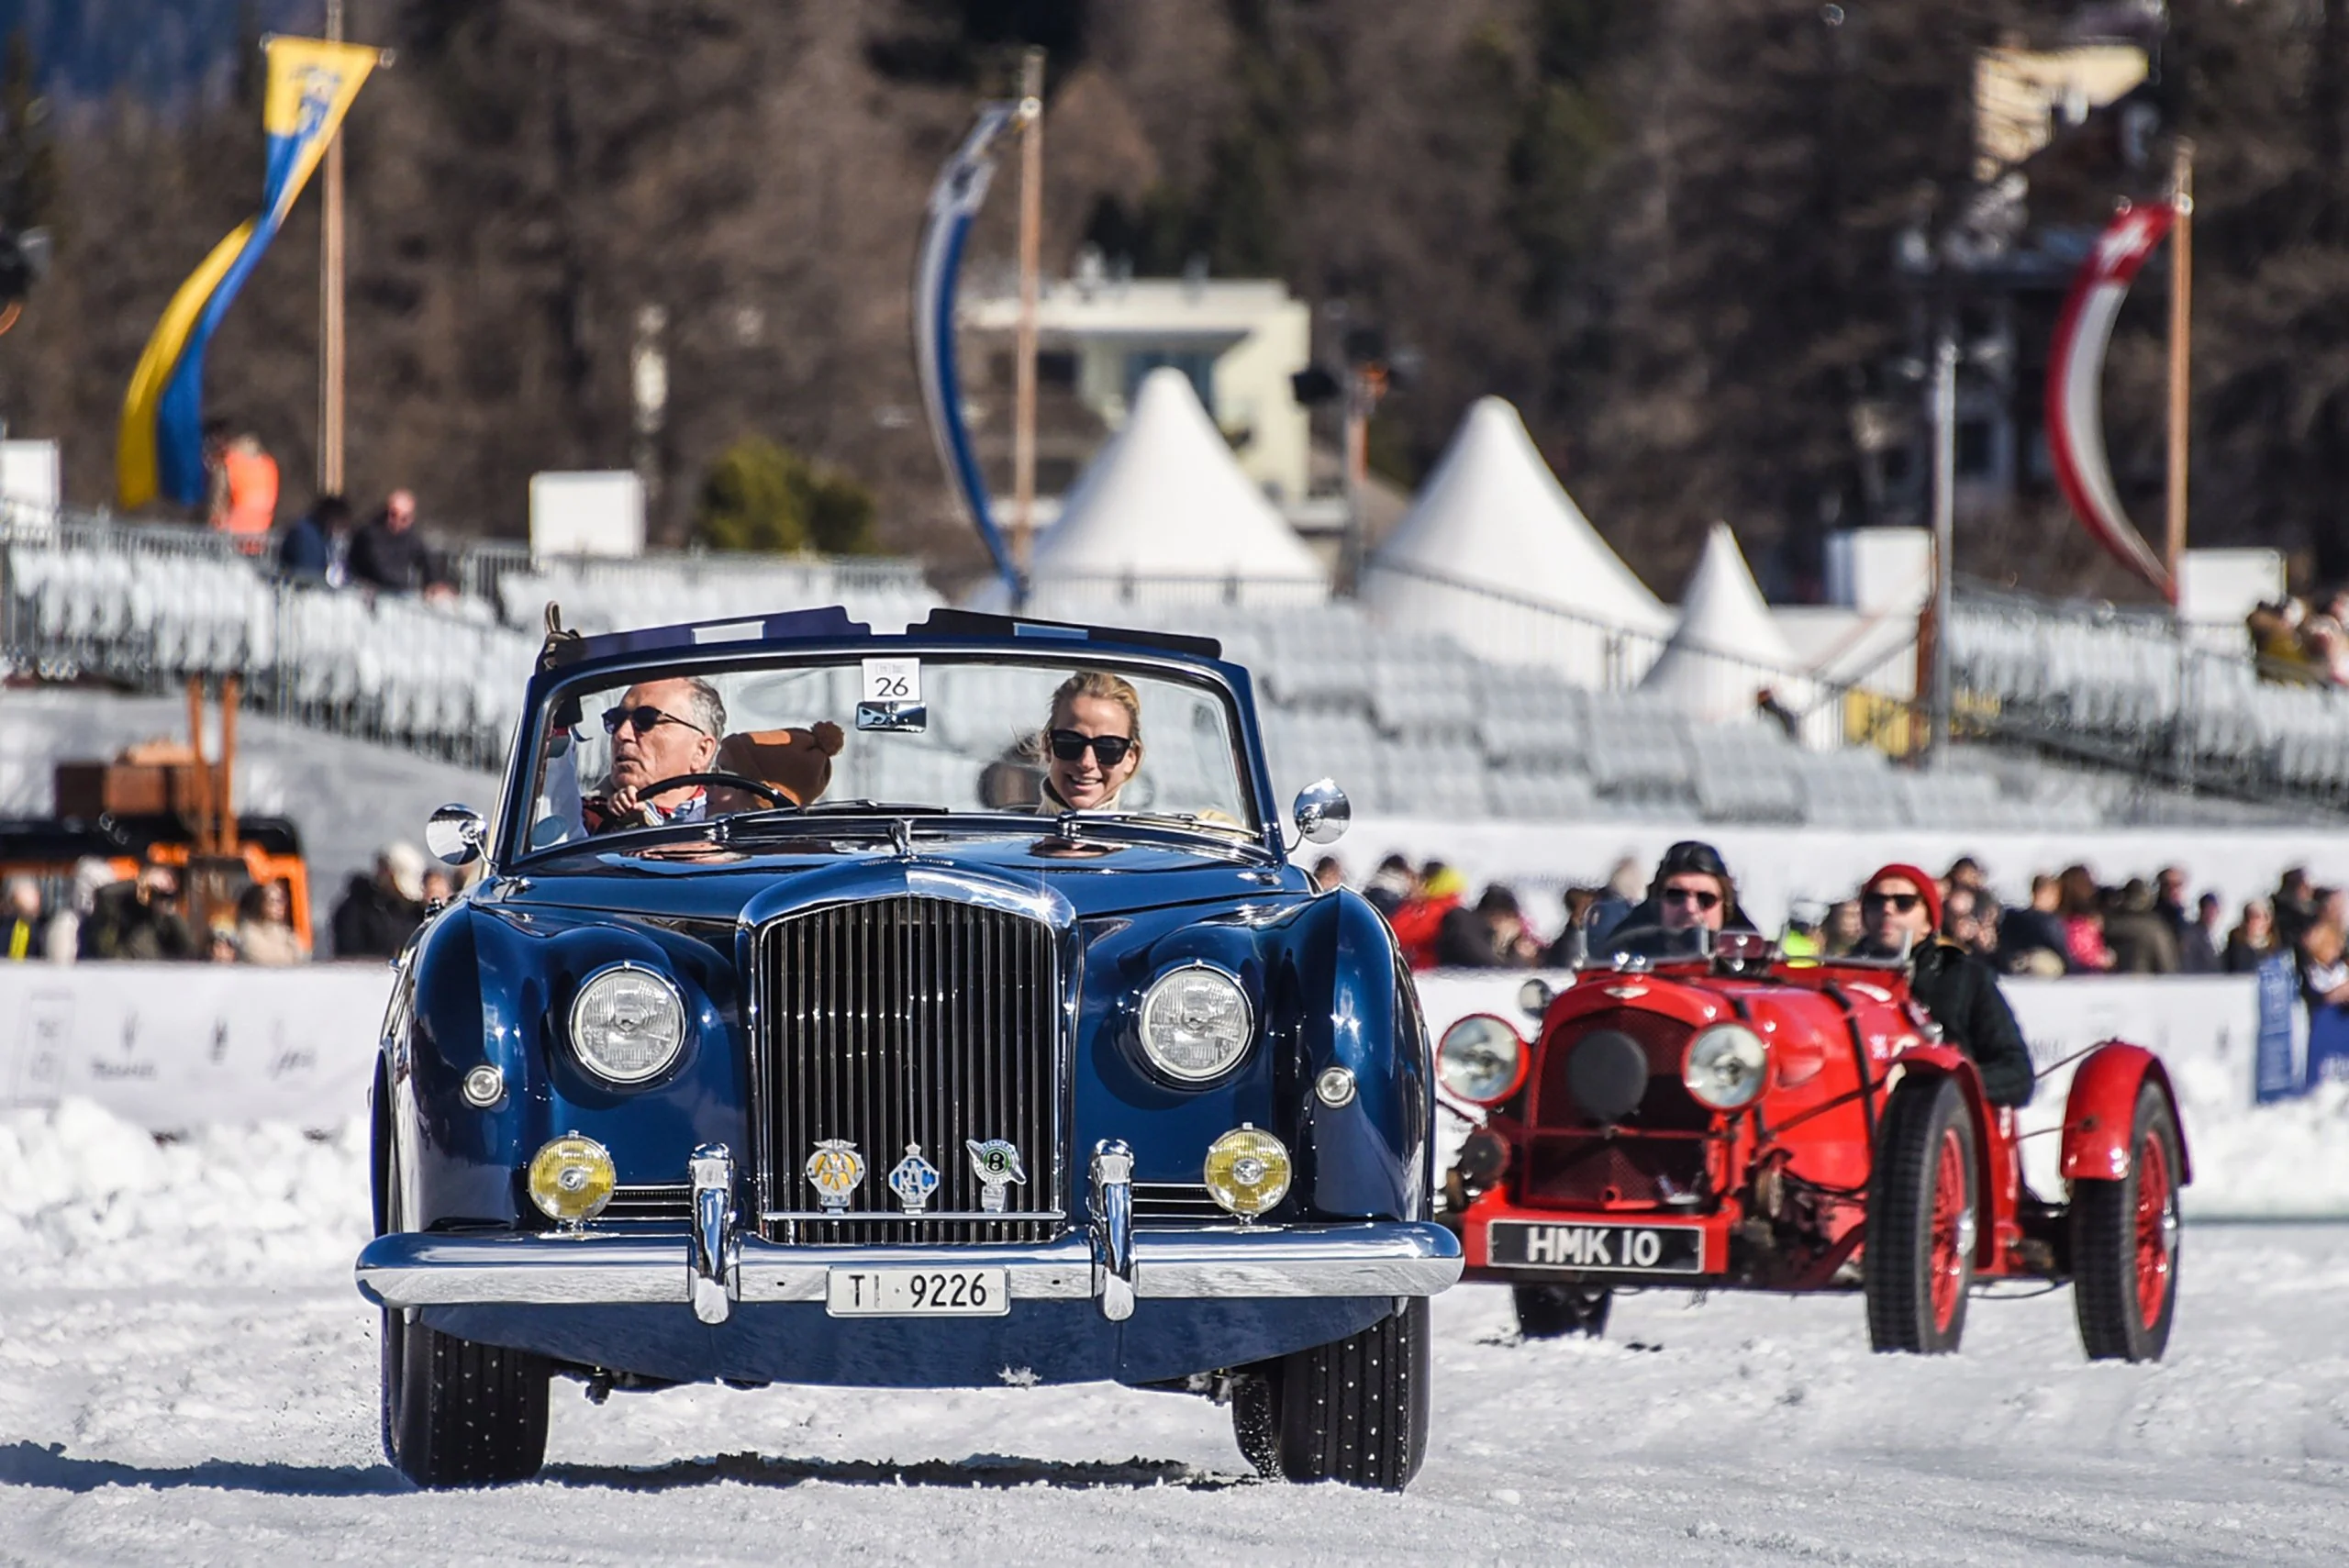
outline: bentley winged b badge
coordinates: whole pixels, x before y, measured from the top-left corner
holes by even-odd
[[[966,1140],[966,1146],[976,1179],[982,1184],[981,1211],[992,1214],[1006,1212],[1008,1184],[1026,1182],[1017,1146],[1000,1138],[985,1140]]]
[[[822,1208],[829,1211],[844,1211],[865,1173],[865,1162],[851,1140],[834,1139],[818,1140],[805,1168],[807,1178],[817,1190]]]

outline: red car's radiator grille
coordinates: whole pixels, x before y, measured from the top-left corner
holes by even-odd
[[[1631,1132],[1608,1138],[1593,1134],[1536,1133],[1532,1142],[1522,1200],[1530,1204],[1687,1207],[1693,1211],[1704,1207],[1687,1201],[1703,1190],[1706,1140],[1683,1134],[1642,1137]]]
[[[757,935],[762,997],[756,1077],[764,1132],[761,1149],[762,1232],[772,1239],[811,1243],[1011,1242],[1047,1240],[1063,1229],[1058,968],[1051,927],[1021,915],[935,898],[899,896],[823,907],[774,920]],[[853,1144],[864,1174],[840,1209],[825,1211],[804,1167],[822,1140]],[[1026,1181],[1006,1185],[1000,1216],[983,1212],[985,1195],[964,1143],[997,1139],[1015,1144]],[[919,1214],[909,1214],[887,1180],[909,1144],[918,1144],[940,1178]]]
[[[1570,1063],[1575,1045],[1591,1034],[1609,1029],[1627,1036],[1639,1044],[1648,1058],[1649,1081],[1643,1096],[1620,1125],[1644,1131],[1706,1131],[1712,1126],[1712,1114],[1688,1094],[1682,1081],[1683,1054],[1695,1030],[1669,1017],[1632,1008],[1615,1008],[1594,1013],[1574,1020],[1544,1045],[1532,1115],[1536,1126],[1545,1129],[1592,1127],[1598,1122],[1576,1103],[1570,1086]]]
[[[1703,1189],[1708,1133],[1713,1115],[1688,1094],[1681,1079],[1682,1057],[1694,1030],[1674,1018],[1635,1008],[1614,1008],[1577,1018],[1545,1044],[1531,1111],[1533,1129],[1522,1178],[1522,1201],[1565,1205],[1687,1206]],[[1576,1045],[1599,1031],[1613,1031],[1635,1041],[1647,1059],[1648,1081],[1640,1101],[1616,1122],[1611,1136],[1601,1132],[1599,1121],[1577,1102],[1571,1087],[1570,1063]]]

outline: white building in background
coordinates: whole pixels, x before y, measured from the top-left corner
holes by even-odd
[[[1089,251],[1074,276],[1043,284],[1039,305],[1039,517],[1056,515],[1058,501],[1107,438],[1123,427],[1145,376],[1163,366],[1182,372],[1248,478],[1275,506],[1293,514],[1308,500],[1310,469],[1308,411],[1295,399],[1289,377],[1310,361],[1310,313],[1280,280],[1113,278]],[[1013,389],[1012,351],[1020,308],[1015,279],[972,277],[960,307],[965,405],[1000,519],[1008,517]]]

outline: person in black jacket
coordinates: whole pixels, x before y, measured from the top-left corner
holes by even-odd
[[[335,959],[395,958],[422,922],[424,862],[421,853],[409,844],[391,843],[380,850],[373,878],[353,873],[330,918]]]
[[[350,508],[340,495],[324,495],[286,530],[280,542],[277,562],[280,575],[292,583],[334,587],[341,586],[347,573],[351,516]]]
[[[416,528],[417,503],[413,493],[404,489],[392,492],[383,509],[355,534],[349,548],[348,571],[351,583],[388,594],[407,595],[419,593],[426,585],[430,566],[422,537]]]
[[[136,877],[101,889],[79,933],[80,957],[85,960],[154,962],[183,962],[197,956],[195,940],[185,921],[171,906],[179,891],[176,874],[169,866],[143,865]]]
[[[2021,1106],[2031,1099],[2036,1080],[2027,1046],[1991,968],[1940,932],[1943,899],[1937,881],[1913,866],[1896,863],[1882,867],[1864,884],[1861,900],[1866,935],[1856,956],[1908,960],[1910,995],[1943,1029],[1944,1037],[1972,1058],[1979,1072],[1986,1097],[1994,1105]]]

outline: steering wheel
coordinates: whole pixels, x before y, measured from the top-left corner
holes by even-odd
[[[736,773],[715,771],[685,773],[661,780],[640,788],[635,792],[640,800],[680,788],[714,785],[742,790],[762,796],[772,808],[800,809],[799,805],[776,787]]]

